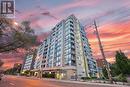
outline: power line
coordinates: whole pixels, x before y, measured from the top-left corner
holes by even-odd
[[[126,42],[124,43],[120,43],[114,44],[104,45],[104,47],[109,46],[117,45],[121,45],[130,44],[130,42]],[[92,43],[91,43],[91,45],[96,45]]]
[[[103,46],[107,46],[118,45],[129,44],[130,44],[130,42],[124,42],[126,43],[121,43],[115,44],[105,45]]]
[[[103,47],[106,49],[113,49],[112,47]],[[121,48],[124,46],[120,47]],[[114,50],[115,49],[117,48],[114,48]],[[118,48],[119,48],[119,47],[118,46]],[[126,49],[126,48],[125,47],[125,49]]]
[[[106,50],[107,49],[114,49],[111,47],[102,47]],[[117,49],[117,47],[113,48],[116,49]],[[120,46],[120,48],[122,47],[124,46]],[[118,46],[118,48],[119,48],[119,47]]]

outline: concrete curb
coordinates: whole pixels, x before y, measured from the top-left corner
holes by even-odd
[[[85,82],[74,81],[62,80],[50,79],[41,79],[44,80],[53,81],[60,82],[71,83],[84,84],[88,85],[86,84],[91,85],[98,85],[101,86],[99,85],[104,86],[117,87],[130,87],[130,86],[122,85],[113,84],[109,84],[97,83]]]
[[[53,81],[58,82],[71,83],[81,84],[92,85],[104,86],[115,87],[130,87],[130,86],[128,86],[120,84],[111,84],[105,83],[101,83],[87,82],[76,81],[68,80],[61,80],[53,79],[43,78],[29,77],[22,76],[22,78],[24,78],[36,80],[42,80]],[[19,79],[19,76],[15,76],[18,77]]]

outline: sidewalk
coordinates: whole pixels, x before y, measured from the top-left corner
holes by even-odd
[[[75,81],[67,80],[63,80],[53,79],[43,78],[39,79],[41,78],[31,77],[24,77],[27,78],[32,79],[37,80],[35,79],[42,80],[53,81],[57,82],[70,83],[82,84],[91,85],[104,86],[117,87],[130,87],[130,86],[123,85],[113,84],[101,83],[87,82]]]

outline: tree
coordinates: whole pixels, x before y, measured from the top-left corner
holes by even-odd
[[[20,73],[22,65],[23,64],[19,64],[19,65],[16,66],[18,67],[15,67],[8,69],[4,72],[6,74],[15,75],[19,73]]]
[[[115,58],[116,56],[116,66],[118,70],[119,74],[127,75],[130,74],[130,70],[129,61],[128,59],[122,51],[117,51],[116,54]]]
[[[115,64],[112,64],[110,68],[111,69],[111,73],[113,77],[119,75],[120,74],[119,69],[120,68],[117,68],[116,62]]]
[[[5,16],[0,16],[0,53],[3,52],[11,51],[13,50],[17,50],[17,48],[23,48],[28,49],[32,46],[35,45],[36,41],[36,35],[35,35],[33,30],[32,30],[30,26],[30,22],[29,21],[25,21],[20,24],[22,25],[18,25],[15,21],[14,23],[14,20],[3,17]]]
[[[128,56],[124,56],[126,55],[121,51],[117,51],[115,57],[116,60],[115,63],[110,66],[112,77],[115,77],[113,79],[120,81],[122,80],[120,79],[124,79],[121,81],[125,81],[125,79],[126,75],[130,75],[130,60],[126,57]],[[103,68],[103,73],[105,78],[108,78],[107,73],[108,72],[104,69],[106,68]]]

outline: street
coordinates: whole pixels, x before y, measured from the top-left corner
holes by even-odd
[[[31,79],[33,78],[29,78],[18,76],[20,77],[16,76],[18,77],[14,76],[5,76],[0,83],[0,87],[129,87],[127,86],[121,86],[117,85],[119,86],[113,85],[100,84],[90,83],[92,84],[88,83],[84,83],[84,84],[81,82],[82,83],[78,82],[80,83],[63,82],[59,81],[55,80],[57,81],[42,79],[43,80],[35,78]]]

